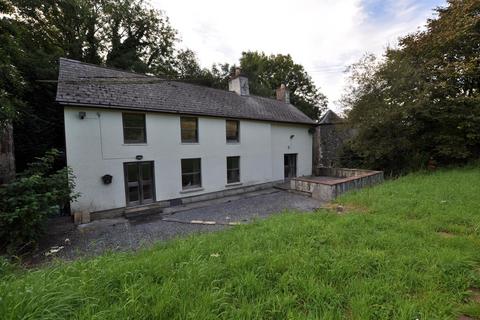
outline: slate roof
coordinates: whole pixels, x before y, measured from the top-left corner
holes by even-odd
[[[56,101],[63,105],[77,105],[95,107],[184,114],[215,116],[229,118],[251,119],[278,122],[284,122],[315,125],[314,121],[292,105],[277,100],[255,96],[241,96],[236,93],[177,81],[173,81],[145,75],[98,66],[68,59],[60,58],[60,65]]]
[[[318,123],[319,124],[321,125],[326,124],[336,124],[345,122],[345,120],[336,114],[336,113],[329,109],[320,119]]]

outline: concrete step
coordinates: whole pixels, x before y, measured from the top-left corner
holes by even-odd
[[[279,183],[273,186],[273,188],[281,190],[287,191],[291,190],[290,183],[289,179],[288,181],[282,182],[284,183]]]
[[[227,203],[232,201],[269,194],[273,193],[280,192],[279,190],[272,188],[267,188],[269,189],[264,189],[256,191],[248,192],[232,196],[228,196],[220,198],[209,200],[194,202],[177,206],[168,207],[163,210],[163,216],[172,215],[176,213],[189,210],[194,209]]]
[[[142,206],[129,208],[125,209],[124,214],[124,215],[127,219],[143,217],[153,215],[161,215],[163,212],[164,206],[163,206],[156,204],[150,204],[152,205],[148,205]]]

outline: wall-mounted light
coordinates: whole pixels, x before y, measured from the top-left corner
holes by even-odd
[[[143,159],[143,155],[138,155],[134,158],[136,158],[136,160],[142,160]]]
[[[107,174],[101,177],[101,178],[104,184],[110,184],[112,183],[112,179],[113,179],[112,175]]]
[[[86,112],[81,111],[81,112],[78,113],[80,119],[83,120],[86,116]]]

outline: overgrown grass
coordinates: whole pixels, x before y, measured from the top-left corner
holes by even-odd
[[[338,200],[347,207],[362,208],[341,214],[326,211],[310,214],[287,213],[262,221],[217,233],[199,235],[158,245],[153,248],[136,253],[110,254],[93,259],[64,263],[34,271],[16,271],[6,270],[0,280],[0,318],[7,319],[249,319],[456,319],[460,313],[480,317],[480,307],[469,301],[469,288],[480,287],[480,169],[471,167],[428,174],[413,174],[377,187],[346,195]]]

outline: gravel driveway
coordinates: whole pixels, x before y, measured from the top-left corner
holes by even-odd
[[[118,219],[99,220],[94,222],[82,230],[77,229],[66,216],[52,221],[47,235],[41,244],[41,248],[32,258],[30,262],[34,264],[45,261],[45,253],[53,246],[64,246],[54,256],[68,260],[83,256],[89,256],[98,255],[107,251],[117,251],[134,250],[157,241],[164,241],[176,237],[199,232],[208,232],[233,227],[224,225],[230,222],[247,222],[257,218],[264,218],[276,213],[288,210],[311,211],[320,207],[321,203],[309,197],[293,193],[273,189],[269,192],[257,194],[253,193],[243,195],[229,202],[178,212],[165,217],[183,222],[177,222],[163,221],[161,215],[155,215],[141,218],[129,219],[122,218]],[[192,220],[214,221],[222,224],[208,225],[187,223]],[[67,246],[64,242],[67,237],[69,240]]]

